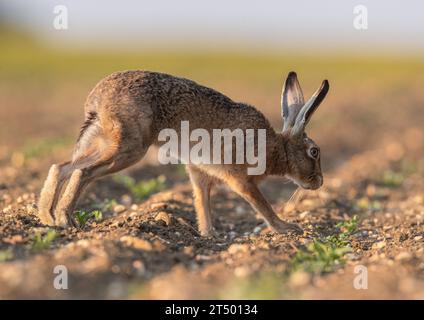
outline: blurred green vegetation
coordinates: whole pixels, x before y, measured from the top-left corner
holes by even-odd
[[[125,186],[138,201],[143,200],[150,196],[150,195],[155,193],[164,189],[165,185],[166,177],[163,175],[148,180],[144,180],[136,182],[136,180],[130,176],[118,175],[113,179],[117,182]]]
[[[74,79],[91,82],[114,71],[129,69],[146,69],[166,72],[188,77],[193,76],[199,80],[207,80],[213,82],[227,81],[237,79],[251,82],[255,85],[271,82],[276,82],[279,87],[287,71],[294,69],[301,74],[307,74],[313,76],[336,78],[347,80],[376,77],[383,81],[387,81],[396,76],[403,77],[419,71],[424,71],[424,60],[417,57],[392,57],[383,55],[374,55],[353,56],[334,54],[316,54],[313,50],[303,52],[286,54],[282,52],[259,53],[242,51],[238,52],[199,52],[190,47],[187,51],[175,50],[143,50],[130,52],[109,50],[87,50],[67,48],[55,48],[41,45],[24,35],[11,32],[0,31],[0,80],[15,81],[30,81],[35,79],[50,82],[54,82],[63,78]]]

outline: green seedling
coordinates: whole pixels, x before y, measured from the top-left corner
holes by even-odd
[[[162,190],[165,186],[166,177],[162,175],[158,177],[148,180],[144,180],[136,182],[134,178],[127,176],[121,176],[116,178],[118,182],[125,186],[138,201],[143,200],[152,194]]]
[[[75,212],[75,216],[77,220],[79,225],[81,228],[85,226],[88,221],[93,218],[95,219],[93,220],[99,221],[103,219],[103,215],[101,211],[100,210],[86,211],[85,211],[80,210]]]
[[[368,210],[377,211],[382,209],[382,205],[380,201],[374,200],[372,200],[367,197],[363,197],[356,201],[356,207],[362,210]]]
[[[332,271],[335,267],[344,263],[344,255],[352,250],[348,240],[349,236],[356,230],[358,223],[358,218],[355,216],[350,220],[342,222],[336,225],[339,231],[337,234],[326,237],[320,240],[315,240],[307,245],[306,249],[299,250],[295,256],[291,261],[288,269],[290,273],[295,272],[300,270],[315,274],[318,274]]]
[[[54,230],[48,230],[48,232],[43,236],[39,233],[35,235],[32,245],[32,251],[37,252],[39,252],[49,248],[54,240],[56,239],[57,235],[56,231]]]
[[[396,172],[392,170],[385,170],[383,174],[381,181],[382,185],[389,187],[397,187],[401,186],[405,179],[405,175],[404,174],[400,172]]]

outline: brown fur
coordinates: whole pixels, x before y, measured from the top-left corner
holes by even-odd
[[[250,203],[276,232],[301,231],[298,226],[280,220],[257,187],[257,183],[268,175],[288,176],[302,186],[308,188],[317,188],[323,183],[319,159],[312,159],[308,155],[308,150],[316,146],[304,133],[296,134],[287,130],[282,133],[276,133],[263,114],[253,107],[242,103],[238,103],[218,92],[189,80],[160,73],[145,71],[126,71],[113,73],[98,83],[88,96],[85,106],[86,120],[83,125],[74,152],[72,161],[58,166],[51,170],[41,193],[39,204],[39,216],[43,223],[61,225],[73,224],[72,216],[77,200],[85,186],[94,179],[123,169],[135,163],[143,157],[150,145],[158,143],[157,139],[160,130],[173,127],[179,134],[181,121],[188,120],[190,124],[190,129],[203,128],[212,133],[213,128],[243,129],[266,129],[267,144],[266,148],[267,162],[266,172],[260,176],[247,176],[247,164],[220,165],[187,165],[193,187],[195,208],[198,216],[199,228],[202,235],[210,235],[213,230],[210,213],[210,189],[218,182],[223,182]],[[292,121],[300,111],[299,102],[304,95],[295,99],[296,107],[287,110],[296,110],[296,114],[290,113]],[[62,187],[67,180],[70,180],[61,198]],[[289,75],[290,81],[294,81],[293,75]],[[288,84],[285,90],[291,90]]]

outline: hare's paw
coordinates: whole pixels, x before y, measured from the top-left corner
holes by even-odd
[[[303,230],[299,225],[292,223],[288,223],[281,220],[277,221],[276,221],[270,225],[271,229],[276,232],[284,234],[288,233],[303,234]]]
[[[208,228],[199,228],[199,232],[202,237],[207,238],[216,238],[217,236],[217,234],[214,228],[212,227]]]

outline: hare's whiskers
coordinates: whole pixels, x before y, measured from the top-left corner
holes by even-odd
[[[302,190],[300,187],[297,187],[296,189],[289,199],[288,198],[287,204],[291,204],[296,205],[298,203],[299,195],[301,194]]]

